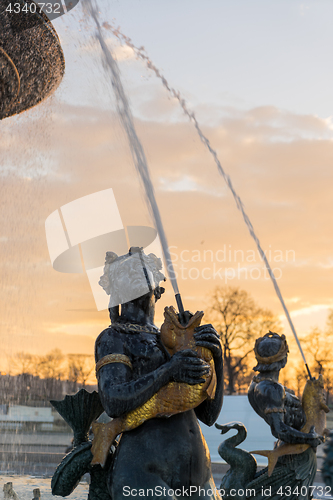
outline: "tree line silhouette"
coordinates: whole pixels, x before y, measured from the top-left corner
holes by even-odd
[[[259,307],[248,292],[237,287],[217,287],[211,294],[210,305],[205,314],[205,322],[211,322],[220,336],[223,347],[225,394],[246,394],[250,382],[254,374],[252,367],[256,364],[253,351],[255,340],[270,330],[279,333],[283,331],[280,321],[270,310]],[[51,399],[62,399],[65,394],[72,394],[89,383],[96,384],[94,373],[94,355],[73,354],[65,355],[57,348],[44,355],[37,355],[19,351],[10,361],[10,374],[0,376],[0,405],[14,401],[23,403],[47,401]],[[333,309],[328,318],[326,326],[323,330],[312,328],[301,340],[313,376],[323,375],[328,404],[333,387]],[[282,383],[290,387],[300,396],[307,378],[306,372],[291,334],[287,333],[288,342],[291,350],[287,366],[281,373]]]
[[[0,375],[0,404],[20,404],[40,406],[47,404],[50,399],[61,399],[67,394],[75,394],[81,387],[86,387],[89,382],[94,384],[94,359],[93,355],[74,354],[64,355],[59,349],[55,349],[44,355],[38,355],[25,352],[19,352],[10,359],[10,368],[9,373]]]

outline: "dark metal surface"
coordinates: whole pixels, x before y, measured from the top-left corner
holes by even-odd
[[[230,468],[222,479],[221,484],[224,499],[243,500],[252,496],[259,500],[263,500],[268,497],[272,500],[278,500],[282,498],[310,500],[312,487],[317,470],[316,449],[323,439],[311,428],[309,433],[304,431],[304,425],[307,420],[306,405],[302,406],[301,402],[291,391],[280,384],[278,380],[280,371],[285,365],[287,361],[288,346],[284,336],[270,332],[256,341],[255,353],[258,364],[254,369],[260,373],[253,377],[248,393],[249,402],[256,413],[270,426],[273,436],[280,440],[274,450],[258,450],[251,453],[268,456],[269,460],[269,466],[259,471],[256,466],[256,461],[252,454],[238,447],[246,437],[246,429],[242,423],[236,422],[217,426],[223,435],[232,429],[237,430],[237,434],[224,440],[220,445],[218,451],[221,457],[229,464]],[[276,463],[270,468],[270,459],[273,453],[279,454]],[[316,384],[316,380],[310,380],[308,384]],[[304,392],[302,400],[306,402],[306,397]]]
[[[66,496],[74,490],[81,476],[88,472],[91,477],[89,500],[115,500],[123,498],[123,486],[130,485],[134,488],[165,486],[173,489],[199,487],[207,491],[215,487],[212,476],[209,452],[199,426],[198,419],[210,426],[214,423],[221,409],[223,381],[221,345],[217,335],[211,324],[196,327],[194,336],[196,347],[204,347],[211,351],[215,364],[217,383],[215,398],[205,400],[193,409],[172,415],[167,418],[149,418],[136,428],[123,432],[121,439],[112,446],[104,470],[98,465],[92,465],[91,441],[86,441],[86,431],[92,420],[94,413],[99,414],[101,402],[104,409],[111,418],[124,415],[149,401],[154,404],[154,395],[170,382],[180,382],[191,386],[201,383],[207,371],[205,363],[201,363],[193,352],[188,350],[180,351],[170,357],[160,338],[160,332],[153,323],[155,300],[154,289],[147,294],[121,306],[121,313],[115,322],[101,333],[96,341],[95,354],[97,363],[106,356],[118,355],[129,359],[132,368],[120,361],[107,363],[98,370],[99,398],[83,392],[73,396],[68,396],[61,402],[51,402],[74,430],[75,446],[58,467],[52,479],[52,491],[54,495]],[[218,498],[214,493],[210,498]]]
[[[102,414],[104,410],[102,406],[97,392],[88,393],[85,389],[81,389],[78,393],[73,396],[67,396],[61,401],[50,401],[50,402],[58,412],[70,426],[73,430],[74,434],[74,446],[88,441],[88,433],[92,422],[98,418]]]
[[[64,57],[57,33],[48,18],[43,12],[39,13],[26,12],[12,13],[5,11],[9,1],[0,0],[0,119],[20,113],[36,105],[53,93],[60,83],[64,74],[65,64]],[[23,7],[25,3],[29,6],[35,3],[31,0],[18,0],[16,3]]]
[[[77,486],[80,480],[84,474],[89,473],[90,477],[89,500],[110,500],[106,485],[109,466],[112,455],[104,470],[99,466],[92,466],[91,441],[88,440],[88,431],[93,420],[97,418],[103,411],[97,392],[89,393],[82,388],[78,393],[72,396],[67,396],[61,401],[51,401],[51,404],[56,408],[59,413],[72,428],[74,433],[74,448],[66,455],[58,466],[52,478],[51,485],[53,495],[61,496],[65,497],[71,494]]]

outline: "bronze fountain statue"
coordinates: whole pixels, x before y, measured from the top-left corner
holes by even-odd
[[[100,283],[110,296],[109,308],[111,323],[97,338],[95,346],[96,371],[99,392],[90,394],[83,390],[77,394],[52,403],[74,430],[74,447],[57,468],[51,483],[53,495],[66,496],[71,494],[84,474],[91,474],[88,500],[112,500],[134,495],[174,499],[180,497],[219,499],[220,495],[212,477],[209,452],[198,423],[198,419],[210,426],[215,422],[221,410],[223,393],[222,353],[219,337],[211,325],[199,326],[204,313],[186,313],[186,325],[182,324],[179,316],[172,307],[165,307],[165,320],[160,330],[154,324],[155,303],[165,291],[159,284],[164,278],[161,272],[161,262],[153,254],[145,255],[141,248],[131,248],[128,254],[119,257],[111,252],[107,253],[105,269]],[[284,335],[270,332],[256,341],[255,352],[258,364],[254,369],[259,373],[253,377],[248,396],[253,409],[270,425],[272,433],[278,440],[275,450],[257,450],[250,453],[236,447],[247,437],[244,425],[238,422],[217,426],[223,434],[234,428],[238,431],[236,435],[224,441],[219,447],[220,456],[232,466],[222,480],[220,490],[224,499],[231,498],[238,500],[250,497],[263,500],[268,497],[275,500],[288,497],[292,500],[311,498],[311,489],[316,471],[316,448],[323,440],[327,408],[324,401],[322,378],[308,380],[301,401],[278,381],[279,373],[286,363],[289,349]],[[268,456],[269,466],[259,472],[253,453]],[[108,424],[96,422],[103,410],[113,419]],[[87,437],[91,424],[94,436],[92,441]],[[142,294],[143,285],[149,284],[149,292]],[[127,301],[129,290],[133,298]]]
[[[75,439],[74,449],[63,460],[52,479],[52,491],[54,495],[66,496],[71,493],[84,473],[89,472],[91,476],[89,500],[118,499],[139,490],[164,491],[163,498],[185,495],[190,491],[193,498],[217,499],[219,496],[212,477],[209,452],[198,423],[198,419],[210,426],[215,422],[220,412],[223,394],[222,353],[219,337],[211,325],[200,325],[203,313],[199,312],[194,315],[186,311],[187,325],[182,325],[174,308],[165,308],[165,320],[160,331],[154,324],[155,303],[165,290],[158,284],[165,279],[161,271],[161,261],[152,254],[146,256],[140,248],[131,248],[127,255],[119,257],[112,253],[107,254],[105,272],[100,282],[110,295],[110,303],[114,305],[114,296],[121,297],[129,284],[138,297],[120,304],[109,307],[111,324],[96,340],[95,353],[99,392],[91,395],[83,391],[62,401],[52,403],[73,428]],[[104,409],[113,420],[108,424],[93,424],[94,439],[92,444],[86,436],[90,425]],[[141,296],[142,284],[146,280],[149,284],[149,292]]]
[[[53,93],[58,86],[63,76],[65,65],[63,52],[56,31],[47,16],[33,0],[15,0],[15,9],[7,7],[14,4],[6,0],[0,0],[0,120],[22,112],[36,105]]]
[[[165,290],[159,285],[164,278],[160,261],[155,255],[145,255],[141,248],[131,248],[128,254],[119,257],[111,252],[107,254],[105,270],[100,283],[110,296],[109,308],[111,325],[100,334],[96,342],[95,351],[98,392],[90,394],[82,389],[78,394],[52,403],[74,431],[74,446],[58,467],[52,479],[53,495],[67,496],[74,490],[83,475],[88,472],[91,478],[88,500],[118,500],[126,496],[145,494],[171,499],[188,496],[214,500],[220,498],[212,476],[209,452],[199,426],[198,419],[210,426],[215,422],[221,410],[223,395],[223,365],[220,339],[212,325],[200,325],[204,313],[191,314],[187,311],[182,319],[172,307],[165,307],[165,320],[160,331],[154,324],[155,303]],[[224,433],[234,428],[239,432],[219,445],[219,454],[231,467],[220,484],[225,498],[240,500],[248,497],[297,500],[311,498],[311,488],[316,472],[316,448],[323,440],[327,407],[324,400],[322,379],[308,379],[301,401],[278,381],[279,373],[287,361],[288,347],[285,337],[270,332],[256,341],[255,352],[258,363],[254,369],[260,373],[253,377],[248,394],[250,403],[257,414],[267,422],[278,441],[274,450],[257,450],[250,453],[236,447],[246,438],[246,428],[239,422],[216,426]],[[58,87],[64,74],[65,62],[58,36],[48,17],[33,0],[15,0],[16,10],[10,9],[8,0],[0,0],[0,120],[30,109],[48,97]],[[258,472],[254,453],[268,457],[268,467]],[[332,485],[332,452],[325,464],[326,483]],[[107,425],[95,421],[104,411],[113,419]],[[94,440],[89,440],[88,433],[92,425]],[[148,286],[149,292],[142,293],[143,285]]]
[[[270,332],[257,340],[254,349],[258,364],[254,369],[258,374],[253,377],[248,393],[249,402],[255,411],[270,426],[273,436],[278,439],[274,450],[255,450],[250,453],[236,447],[246,439],[246,430],[242,423],[232,423],[224,425],[215,424],[224,434],[231,429],[237,429],[237,435],[224,441],[219,447],[219,454],[231,467],[222,480],[221,487],[224,491],[224,497],[237,499],[251,497],[258,499],[270,498],[276,500],[287,497],[292,500],[301,499],[308,499],[312,497],[312,486],[317,469],[316,448],[322,442],[326,423],[326,414],[329,410],[325,403],[322,376],[317,380],[312,378],[307,381],[301,402],[295,395],[293,391],[280,384],[278,380],[280,371],[286,364],[289,350],[285,336]],[[257,473],[256,459],[251,454],[258,454],[268,457],[268,467]]]

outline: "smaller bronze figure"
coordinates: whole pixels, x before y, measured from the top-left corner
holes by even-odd
[[[258,363],[254,370],[260,372],[254,376],[248,391],[248,397],[251,405],[258,415],[270,425],[272,434],[278,441],[274,450],[258,450],[250,453],[235,448],[246,436],[243,424],[228,424],[224,426],[217,426],[224,434],[231,428],[238,428],[238,435],[222,443],[219,448],[219,454],[232,466],[220,485],[228,492],[235,484],[249,491],[249,497],[255,492],[255,499],[262,499],[267,498],[267,487],[269,491],[269,497],[275,500],[287,497],[292,500],[298,498],[307,499],[311,497],[310,487],[313,482],[317,469],[316,448],[323,440],[323,434],[326,422],[325,412],[329,411],[324,401],[323,385],[322,378],[308,380],[302,398],[302,402],[295,396],[294,392],[280,384],[278,380],[280,370],[286,365],[289,349],[285,336],[270,332],[264,336],[258,339],[255,345],[255,354]],[[269,465],[263,471],[256,473],[255,460],[251,453],[260,454],[268,457]],[[239,476],[236,469],[241,471],[242,484],[239,484]],[[238,439],[242,432],[242,440]]]

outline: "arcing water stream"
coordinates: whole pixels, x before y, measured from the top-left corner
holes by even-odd
[[[120,79],[118,66],[104,39],[98,18],[97,9],[93,5],[91,0],[85,0],[89,12],[95,21],[97,29],[96,37],[99,41],[112,77],[112,84],[116,95],[119,114],[124,127],[128,136],[134,161],[145,188],[146,196],[160,237],[169,275],[175,294],[179,294],[177,283],[166,239],[154,193],[144,152],[135,130],[129,105]],[[144,61],[147,67],[155,73],[172,97],[177,99],[184,112],[194,125],[201,140],[213,157],[219,173],[223,177],[235,200],[237,207],[241,212],[246,225],[256,244],[259,253],[266,267],[291,329],[301,354],[310,378],[311,376],[305,357],[289,312],[284,300],[272,269],[248,216],[245,211],[242,201],[234,189],[230,176],[226,173],[221,164],[216,151],[212,147],[209,140],[202,131],[194,113],[188,108],[185,100],[181,97],[180,93],[170,86],[166,79],[145,53],[143,48],[137,48],[128,37],[122,34],[119,29],[114,28],[106,22],[106,27],[111,30],[118,39],[134,50],[139,59]]]
[[[136,132],[129,103],[122,84],[118,65],[111,51],[107,45],[103,36],[102,29],[98,17],[98,11],[95,3],[91,0],[84,0],[88,12],[94,20],[97,28],[96,37],[102,49],[105,58],[106,66],[110,73],[112,84],[116,97],[117,107],[121,122],[127,135],[134,163],[145,190],[146,199],[158,233],[161,243],[168,274],[175,294],[179,296],[179,291],[176,276],[170,254],[167,240],[155,196],[154,188],[151,179],[146,157],[142,146]]]

